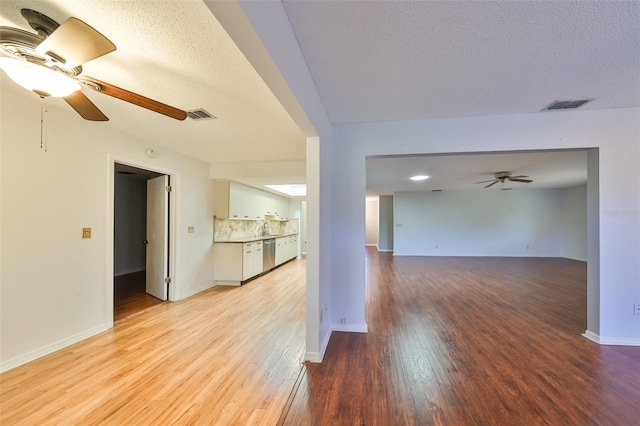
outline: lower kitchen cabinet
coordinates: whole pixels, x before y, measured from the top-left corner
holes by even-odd
[[[214,245],[215,282],[219,285],[224,285],[239,286],[245,281],[250,279],[262,273],[264,269],[264,245],[263,241],[253,241],[251,242],[216,242]],[[298,256],[298,235],[292,235],[292,236],[280,237],[275,238],[275,266],[280,265]]]
[[[263,272],[263,254],[262,250],[263,246],[263,241],[255,241],[257,242],[243,243],[243,281],[251,278]]]
[[[276,243],[275,264],[279,265],[297,257],[298,235],[294,235],[290,236],[276,238]]]
[[[216,284],[223,285],[230,285],[239,286],[245,281],[263,272],[263,245],[262,241],[255,241],[244,243],[214,243],[215,280]]]

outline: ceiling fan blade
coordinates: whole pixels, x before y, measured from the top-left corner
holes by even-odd
[[[529,183],[533,182],[533,180],[527,179],[521,179],[513,178],[509,178],[510,181],[515,182]]]
[[[116,46],[103,35],[93,28],[79,19],[71,17],[50,34],[45,40],[36,47],[36,52],[42,55],[47,55],[64,64],[65,68],[72,68],[116,50]]]
[[[184,120],[187,116],[186,112],[176,108],[143,96],[87,76],[82,76],[77,79],[82,82],[88,82],[87,86],[99,92],[128,102],[133,104],[156,112],[178,120]]]
[[[530,176],[523,175],[520,175],[516,176],[512,176],[508,177],[511,179],[520,178],[527,178]]]
[[[475,182],[475,184],[485,183],[490,182],[492,182],[496,179],[492,179],[490,180]]]
[[[108,116],[107,118],[88,97],[79,90],[64,98],[67,103],[86,120],[95,121],[109,121]]]
[[[501,181],[497,180],[494,180],[496,181],[492,181],[494,182],[490,184],[484,187],[484,188],[488,188],[498,183],[499,182]]]

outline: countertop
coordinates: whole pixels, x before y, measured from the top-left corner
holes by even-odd
[[[236,239],[224,240],[219,240],[213,242],[217,243],[244,243],[258,241],[262,241],[268,239],[286,237],[291,236],[298,235],[298,233],[292,233],[288,234],[270,235],[264,236],[260,236],[240,238]]]

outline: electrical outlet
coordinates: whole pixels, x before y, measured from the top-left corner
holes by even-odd
[[[195,227],[193,226],[188,226],[187,231],[189,233],[194,233],[195,231]]]
[[[85,239],[90,239],[91,237],[91,228],[82,228],[82,238]]]
[[[638,302],[634,304],[634,315],[640,315],[640,302]]]

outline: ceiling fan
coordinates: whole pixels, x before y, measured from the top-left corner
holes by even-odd
[[[534,181],[530,179],[524,179],[530,177],[524,175],[512,176],[512,172],[497,172],[494,179],[484,181],[476,182],[474,183],[479,184],[483,183],[492,182],[487,185],[483,188],[488,188],[498,183],[503,183],[507,181],[515,182],[530,183]]]
[[[116,46],[99,32],[79,19],[71,17],[61,25],[49,17],[31,9],[21,9],[21,14],[37,34],[17,28],[0,26],[0,68],[16,83],[42,97],[61,97],[86,120],[97,121],[109,121],[106,116],[80,89],[84,87],[128,102],[178,120],[184,120],[188,114],[184,111],[154,100],[82,74],[82,64],[116,50]]]

